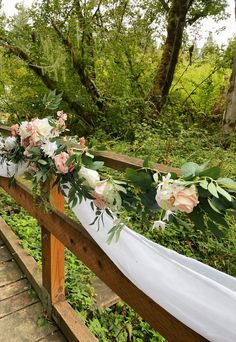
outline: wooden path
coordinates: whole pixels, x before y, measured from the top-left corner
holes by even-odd
[[[30,284],[14,260],[12,255],[4,244],[0,238],[0,342],[32,342],[36,341],[47,342],[66,342],[66,340],[55,325],[51,321],[40,327],[37,323],[38,319],[43,313],[43,308],[36,294],[31,288]]]

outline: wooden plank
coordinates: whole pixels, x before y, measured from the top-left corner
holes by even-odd
[[[47,294],[46,295],[42,284],[41,275],[35,260],[27,255],[26,253],[19,244],[19,241],[15,235],[2,219],[0,219],[0,233],[5,242],[10,248],[14,253],[15,256],[20,264],[20,266],[24,271],[24,272],[31,282],[31,283],[38,295],[42,300],[45,304],[46,308],[48,299]],[[78,327],[84,331],[89,330],[81,320],[78,315],[74,315],[71,311],[75,311],[70,307],[66,306],[67,312],[66,317],[63,313],[62,318],[60,318],[60,310],[55,312],[57,319],[61,321],[62,326],[60,327],[63,332],[72,336],[76,336],[77,334]]]
[[[0,320],[1,341],[17,342],[30,341],[34,341],[47,336],[52,332],[57,330],[57,327],[51,324],[47,324],[41,327],[37,327],[37,321],[43,310],[42,306],[39,302],[29,306],[23,309],[13,313],[10,315],[6,316]]]
[[[67,342],[67,341],[63,335],[58,331],[55,331],[57,332],[51,334],[44,338],[36,341],[37,342]]]
[[[139,289],[127,278],[123,274],[112,262],[94,241],[80,224],[71,220],[64,215],[54,210],[49,213],[45,213],[41,208],[32,206],[33,198],[31,194],[27,188],[17,182],[15,188],[9,187],[8,181],[0,176],[0,185],[23,207],[45,227],[49,230],[69,249],[103,281],[149,323],[156,330],[170,341],[180,341],[181,336],[181,342],[207,341],[207,340],[181,322],[156,303]]]
[[[50,302],[53,304],[61,300],[64,300],[64,245],[51,233],[47,229],[42,226],[42,265],[43,263],[42,272],[43,286],[45,287],[48,293],[50,298]]]
[[[42,290],[42,277],[41,270],[35,261],[33,257],[29,256],[27,253],[20,245],[19,239],[16,236],[12,231],[9,226],[7,226],[5,222],[0,218],[0,235],[2,239],[13,256],[19,266],[28,279],[42,301],[45,300],[45,295]],[[1,271],[0,273],[0,280],[1,278]],[[19,278],[14,280],[15,281],[21,278]]]
[[[8,250],[6,246],[0,246],[0,264],[4,262],[5,262],[9,261],[13,259],[13,257],[9,251]]]
[[[42,245],[42,277],[43,285],[46,289],[48,293],[51,304],[53,304],[59,301],[64,300],[65,296],[64,273],[64,264],[65,256],[64,247],[63,243],[56,238],[48,229],[42,226],[42,239],[41,237]],[[64,198],[56,186],[52,187],[53,179],[51,183],[49,197],[50,204],[59,211],[64,212]]]
[[[23,292],[30,289],[31,287],[31,286],[27,279],[23,279],[18,281],[17,281],[8,285],[1,287],[0,294],[0,301],[14,296],[15,295]]]
[[[92,282],[92,284],[90,284],[94,287],[95,293],[95,304],[94,302],[95,307],[100,308],[105,308],[110,307],[116,303],[120,300],[119,296],[115,293],[103,282],[98,278],[96,277]]]
[[[65,301],[62,301],[55,304],[53,308],[53,318],[57,324],[63,331],[69,342],[98,342],[97,338],[90,332],[82,320],[71,307],[69,303]]]
[[[3,286],[7,285],[23,278],[24,277],[23,274],[15,262],[16,261],[13,261],[5,263],[1,265],[0,266],[0,287]]]
[[[143,160],[137,158],[125,156],[123,155],[108,151],[97,151],[95,156],[95,160],[99,160],[104,161],[105,165],[111,168],[118,170],[123,171],[127,168],[130,168],[139,169],[143,167]],[[154,168],[160,171],[165,173],[172,172],[177,173],[175,174],[180,175],[180,169],[176,168],[166,165],[155,163],[154,164]]]
[[[6,299],[0,302],[0,319],[5,316],[15,312],[28,306],[39,301],[38,297],[35,295],[31,296],[28,292],[29,291],[26,291]]]

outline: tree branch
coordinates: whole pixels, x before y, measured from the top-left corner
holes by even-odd
[[[103,100],[94,82],[85,71],[83,65],[82,61],[80,60],[79,59],[74,50],[74,48],[69,38],[65,37],[61,30],[60,30],[56,24],[52,21],[52,25],[55,31],[62,42],[64,46],[72,58],[72,63],[79,77],[82,84],[86,89],[88,93],[91,97],[93,101],[97,106],[100,110],[102,110],[103,104]]]
[[[48,74],[43,73],[42,68],[39,67],[34,64],[34,62],[26,52],[25,52],[19,47],[9,44],[9,43],[6,38],[0,37],[0,41],[4,42],[5,43],[0,43],[1,46],[6,49],[12,54],[17,57],[18,57],[26,63],[30,70],[32,70],[42,81],[47,88],[51,90],[57,89],[58,92],[63,94],[62,99],[68,104],[71,109],[75,110],[76,113],[80,115],[81,119],[88,125],[93,127],[94,125],[92,118],[87,114],[89,113],[85,112],[84,108],[70,98],[70,97],[65,91],[58,88],[58,84],[47,75]]]

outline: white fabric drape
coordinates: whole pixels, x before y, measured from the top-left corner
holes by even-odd
[[[141,235],[126,227],[122,231],[118,241],[107,245],[108,232],[114,224],[112,219],[109,215],[104,215],[104,226],[101,225],[98,232],[98,224],[90,225],[94,218],[94,213],[88,200],[74,206],[72,210],[89,233],[98,244],[123,273],[139,288],[156,302],[179,320],[209,340],[216,342],[236,342],[236,278],[230,276],[191,258],[186,257],[147,239]]]
[[[147,239],[141,235],[126,227],[122,231],[118,242],[113,242],[107,245],[108,232],[114,225],[113,219],[104,213],[104,224],[98,231],[98,224],[90,225],[94,218],[94,212],[91,207],[89,200],[84,201],[80,204],[78,203],[72,210],[88,232],[109,257],[117,266],[122,272],[126,276],[139,288],[156,302],[179,320],[204,337],[213,342],[236,342],[236,278],[230,276],[193,259],[186,257]],[[0,164],[0,176],[9,177],[9,172],[6,171],[6,164]],[[25,165],[17,170],[18,175],[24,171]],[[15,166],[11,164],[11,172],[14,172]],[[65,200],[69,200],[66,195]]]

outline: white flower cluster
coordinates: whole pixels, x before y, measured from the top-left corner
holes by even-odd
[[[16,146],[17,142],[15,137],[7,137],[6,139],[2,138],[0,140],[0,154],[3,155],[7,153],[8,152],[12,151]]]

